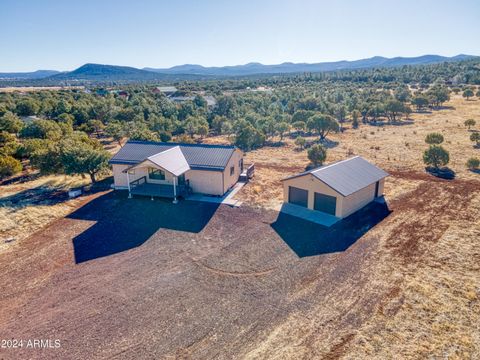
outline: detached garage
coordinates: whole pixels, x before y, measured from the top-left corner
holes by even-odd
[[[384,182],[387,173],[359,156],[351,158],[295,175],[283,180],[284,194],[284,202],[324,213],[340,218],[345,218],[377,198],[383,196]]]

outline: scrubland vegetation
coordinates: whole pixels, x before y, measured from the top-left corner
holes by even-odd
[[[234,209],[223,208],[199,236],[173,232],[177,238],[193,236],[188,242],[199,257],[192,260],[190,253],[183,261],[189,271],[200,269],[191,279],[201,278],[209,286],[214,282],[225,291],[224,282],[232,281],[234,289],[228,294],[242,294],[224,301],[233,317],[245,301],[252,301],[256,312],[255,326],[244,325],[247,336],[229,333],[232,324],[220,313],[214,326],[222,326],[218,338],[216,333],[192,341],[189,333],[177,338],[180,343],[168,354],[214,354],[226,350],[246,357],[310,358],[477,358],[479,355],[478,312],[480,301],[478,267],[480,193],[479,169],[480,65],[478,61],[372,70],[177,83],[178,93],[173,96],[188,96],[193,99],[179,102],[153,92],[154,85],[112,86],[107,92],[95,88],[0,93],[0,255],[15,254],[15,245],[22,250],[22,262],[14,270],[22,275],[33,251],[37,258],[32,267],[54,267],[51,286],[79,270],[71,263],[71,240],[91,225],[88,220],[63,219],[29,238],[26,237],[54,219],[60,218],[91,198],[68,200],[65,190],[108,176],[107,158],[128,139],[235,144],[246,151],[245,164],[256,163],[256,177],[236,195],[244,203],[240,217]],[[307,167],[360,154],[392,174],[386,181],[386,198],[392,213],[344,252],[298,259],[270,228],[278,213],[266,209],[279,209],[283,198],[280,180]],[[128,279],[140,269],[130,255],[145,265],[142,280],[152,274],[150,263],[143,261],[150,253],[152,263],[169,264],[162,231],[157,241],[148,242],[137,249],[82,266],[83,271],[99,266],[101,271],[125,272]],[[92,271],[92,281],[83,283],[86,306],[105,306],[103,316],[95,318],[103,325],[111,322],[110,297],[120,296],[116,288],[103,297],[89,296],[109,287]],[[238,285],[277,294],[268,287],[269,281],[285,284],[295,269],[299,272],[274,309],[262,296],[238,291]],[[70,324],[80,335],[91,330],[90,323],[82,323],[84,309]],[[227,242],[240,225],[253,233],[239,241]],[[260,245],[254,235],[261,231],[265,253],[283,254],[280,260],[257,251]],[[128,344],[131,319],[118,320]],[[186,297],[200,300],[206,296],[192,285]],[[237,277],[239,269],[258,270],[253,277]],[[24,274],[25,278],[41,290],[43,280]],[[129,311],[144,317],[154,306]],[[64,314],[76,313],[68,308],[69,300],[54,304],[64,307]],[[53,264],[41,254],[55,252],[57,261]],[[455,180],[444,180],[441,170],[448,170]],[[216,105],[208,105],[204,96],[215,96]],[[113,200],[104,205],[120,207],[121,201]],[[274,259],[266,272],[264,259]],[[183,249],[175,249],[175,265]],[[218,245],[219,233],[230,235],[220,236],[225,248]],[[64,271],[62,266],[71,266],[77,270]],[[132,305],[121,297],[121,306]],[[151,296],[146,286],[136,285]],[[143,322],[137,332],[147,331]],[[198,245],[216,239],[204,248]],[[168,276],[179,273],[168,268]],[[62,321],[56,320],[59,328],[64,329]],[[212,304],[202,304],[202,312]],[[209,258],[201,252],[214,252]],[[211,263],[203,268],[203,260]],[[156,316],[164,310],[148,314]]]
[[[396,68],[333,72],[329,73],[276,76],[260,78],[175,83],[179,90],[173,97],[188,96],[186,100],[177,101],[162,94],[152,92],[153,86],[137,85],[99,89],[46,90],[35,92],[7,92],[0,94],[0,176],[7,177],[21,171],[22,164],[38,170],[43,174],[88,174],[93,183],[105,170],[108,156],[100,142],[109,137],[120,145],[126,140],[201,142],[207,137],[222,135],[241,148],[248,151],[267,145],[282,146],[286,137],[295,137],[297,145],[303,150],[318,142],[328,147],[331,134],[344,132],[346,126],[355,132],[366,126],[396,126],[410,123],[412,113],[438,112],[453,94],[461,93],[467,101],[475,100],[480,77],[478,61],[470,60],[456,63]],[[465,119],[465,124],[471,132],[470,139],[477,147],[480,134],[475,131],[475,119]],[[214,105],[208,105],[204,95],[212,96],[217,100]],[[437,151],[438,146],[429,152]]]

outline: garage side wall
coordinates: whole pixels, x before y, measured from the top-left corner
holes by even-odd
[[[379,197],[384,195],[384,191],[385,179],[381,179],[380,182],[379,186],[378,195]]]
[[[342,215],[341,217],[346,217],[351,214],[363,207],[375,199],[375,192],[376,182],[344,198],[343,202]],[[383,190],[381,184],[380,185],[379,192],[381,196],[380,190]]]
[[[308,190],[308,208],[314,211],[314,196],[315,192],[324,194],[336,197],[336,211],[335,216],[342,217],[342,208],[343,196],[310,174],[283,181],[284,202],[289,202],[289,187],[291,186],[303,189]]]

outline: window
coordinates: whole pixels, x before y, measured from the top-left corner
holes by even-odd
[[[231,166],[230,169],[230,176],[233,176],[235,172],[235,170],[234,166]]]
[[[240,159],[239,162],[239,166],[241,173],[243,170],[243,159]]]
[[[149,168],[148,171],[149,177],[150,179],[159,180],[165,180],[165,172],[161,170],[153,168]]]

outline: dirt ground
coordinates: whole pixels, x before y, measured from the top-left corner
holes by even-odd
[[[306,151],[297,151],[290,139],[284,147],[266,147],[246,154],[245,163],[256,163],[256,177],[237,195],[244,203],[241,209],[182,201],[176,208],[166,201],[142,199],[126,200],[123,195],[103,192],[73,200],[64,199],[64,191],[82,179],[44,178],[2,186],[0,197],[0,334],[3,339],[60,339],[60,349],[0,349],[0,359],[33,358],[75,359],[80,358],[255,358],[351,359],[368,358],[480,358],[480,177],[465,168],[466,159],[479,153],[468,139],[470,133],[462,123],[468,118],[480,119],[480,101],[454,97],[443,110],[411,116],[413,121],[400,126],[364,126],[331,136],[327,163],[357,153],[390,172],[385,188],[388,208],[372,207],[329,229],[276,213],[282,201],[281,179],[304,169],[307,164]],[[421,157],[427,132],[443,132],[457,179],[450,181],[437,179],[424,172]],[[209,142],[222,142],[226,139],[210,137]]]
[[[361,124],[358,129],[351,129],[349,123],[345,124],[346,130],[342,133],[329,135],[327,158],[326,164],[355,155],[360,155],[388,171],[398,170],[424,172],[425,166],[422,159],[423,151],[428,147],[424,140],[428,133],[439,132],[444,135],[445,141],[443,145],[450,153],[450,162],[448,166],[455,171],[457,178],[464,179],[479,179],[480,175],[469,171],[465,164],[468,158],[476,156],[480,159],[480,149],[474,147],[469,138],[472,131],[480,131],[480,100],[466,100],[460,96],[453,96],[451,101],[447,102],[443,109],[425,113],[413,113],[408,121],[402,120],[400,125],[373,126]],[[245,157],[245,164],[255,163],[256,173],[252,183],[241,194],[241,200],[253,206],[260,206],[279,210],[283,197],[281,179],[305,170],[309,162],[306,150],[298,150],[293,139],[286,138],[284,146],[271,146],[248,152]],[[464,121],[470,118],[477,119],[477,127],[469,131],[464,125]],[[211,143],[228,141],[221,137],[207,139]],[[392,191],[398,184],[390,184],[387,179],[386,191]]]
[[[0,255],[0,332],[4,338],[27,339],[61,339],[61,348],[48,350],[2,349],[1,357],[10,359],[30,357],[67,359],[86,358],[326,358],[444,358],[478,358],[480,354],[479,332],[480,314],[479,240],[480,182],[466,179],[453,181],[433,180],[421,173],[399,171],[392,174],[393,183],[414,182],[411,187],[389,200],[388,208],[369,208],[339,225],[329,229],[268,210],[245,206],[238,208],[186,201],[177,206],[165,201],[138,198],[129,201],[124,195],[110,192],[94,195],[91,201],[65,218],[59,220]]]

